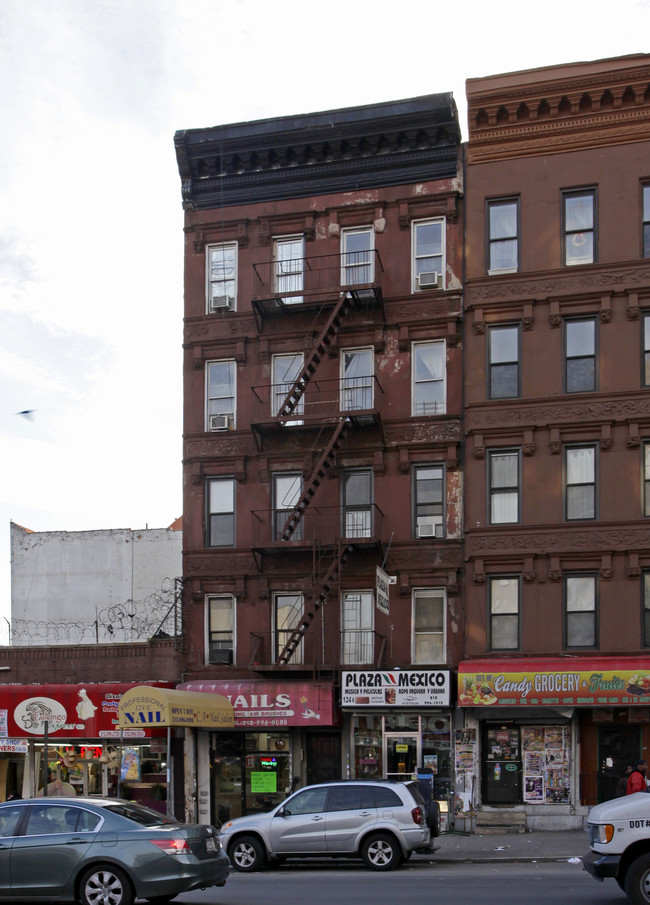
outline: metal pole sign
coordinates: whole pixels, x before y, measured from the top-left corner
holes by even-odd
[[[389,616],[389,591],[390,577],[381,567],[377,566],[376,569],[376,606],[379,611]]]

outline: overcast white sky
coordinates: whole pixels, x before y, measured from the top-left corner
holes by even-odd
[[[183,215],[172,135],[180,129],[342,107],[439,92],[453,91],[465,135],[464,79],[551,64],[650,51],[650,0],[524,3],[519,0],[403,0],[391,4],[375,0],[51,0],[0,0],[0,316],[0,644],[10,609],[9,520],[38,531],[165,527],[181,514],[182,308]],[[14,413],[33,408],[33,422]]]

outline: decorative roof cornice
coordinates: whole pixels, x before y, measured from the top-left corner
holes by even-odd
[[[473,164],[518,157],[552,154],[647,140],[650,133],[650,55],[635,55],[586,63],[576,63],[468,80],[467,85],[469,138],[468,163]]]
[[[182,182],[183,207],[187,209],[203,209],[400,184],[456,176],[460,133],[455,103],[451,94],[435,94],[416,98],[367,106],[177,132],[175,136],[176,155]]]

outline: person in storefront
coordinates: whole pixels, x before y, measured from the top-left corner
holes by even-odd
[[[647,762],[642,760],[637,763],[635,769],[630,773],[627,782],[627,794],[629,795],[638,792],[646,792],[646,780]]]
[[[9,795],[6,800],[9,801],[18,800],[22,799],[22,797],[17,790],[13,789]]]
[[[634,768],[630,765],[627,765],[624,772],[619,779],[616,786],[616,797],[624,797],[627,793],[627,785],[629,776],[632,772]]]

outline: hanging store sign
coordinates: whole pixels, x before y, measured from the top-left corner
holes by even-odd
[[[341,703],[343,707],[417,707],[448,706],[450,702],[450,672],[446,670],[394,670],[390,671],[343,671],[342,676]]]
[[[390,576],[378,566],[376,568],[376,606],[379,611],[389,616],[389,592]]]
[[[459,665],[458,704],[463,707],[548,705],[575,706],[647,706],[650,702],[650,659],[626,658],[532,659],[467,661]]]

